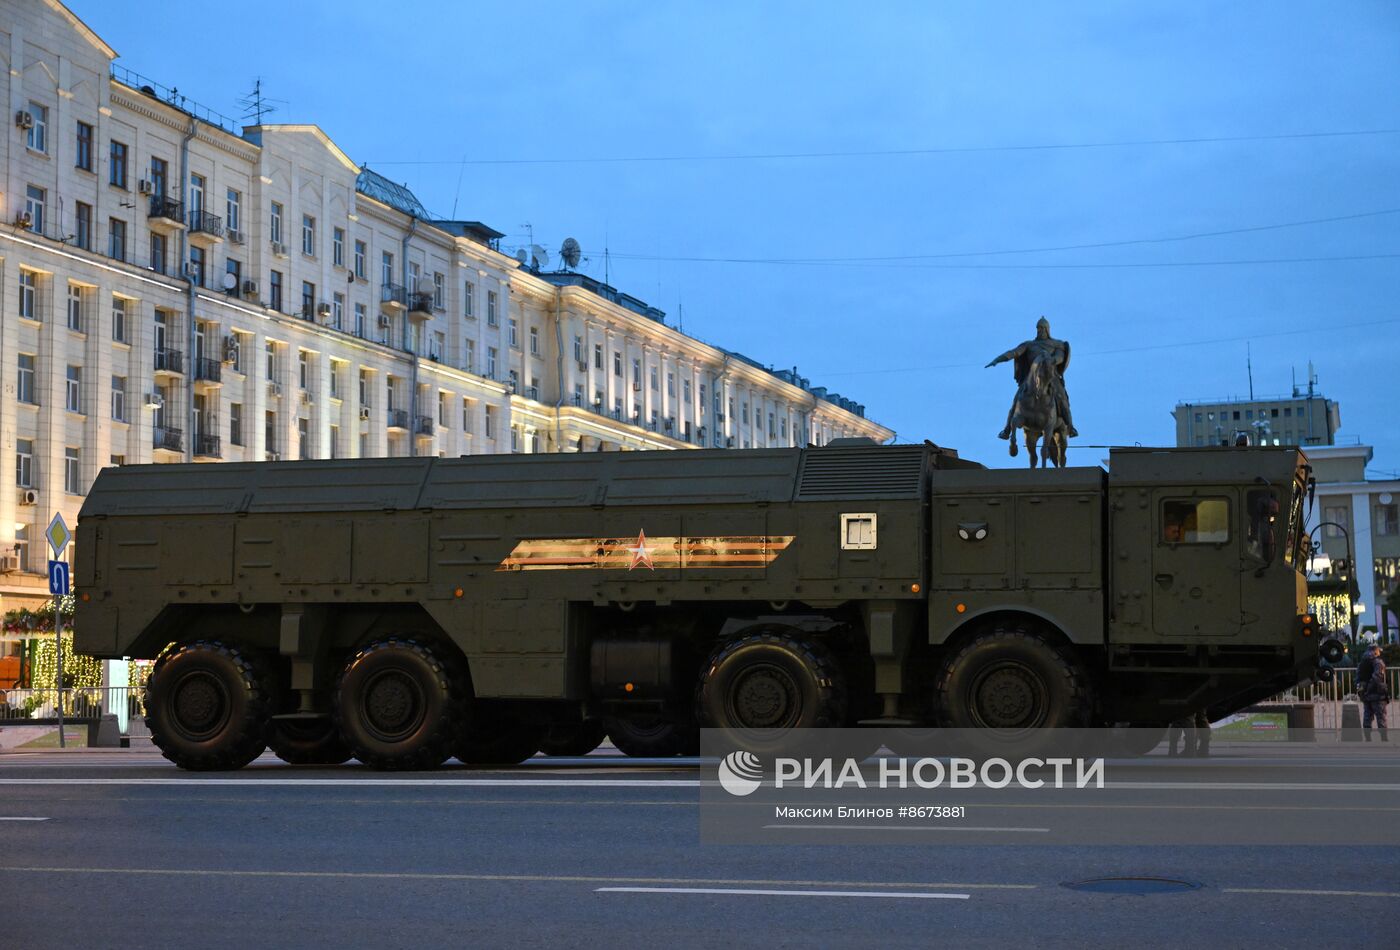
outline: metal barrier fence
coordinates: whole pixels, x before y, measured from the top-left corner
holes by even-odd
[[[1270,699],[1265,702],[1330,702],[1339,703],[1347,700],[1356,701],[1356,669],[1352,667],[1335,668],[1335,676],[1332,682],[1301,684]],[[1400,668],[1386,670],[1392,699],[1400,698]]]
[[[125,722],[131,717],[144,716],[145,687],[123,687],[102,688],[66,688],[61,691],[64,719],[81,720],[99,719],[104,715],[117,715],[120,721]],[[51,689],[0,689],[0,724],[22,725],[25,720],[54,720],[58,715],[59,690]]]

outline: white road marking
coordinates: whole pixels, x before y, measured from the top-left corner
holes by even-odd
[[[841,881],[741,879],[716,879],[610,876],[398,872],[304,871],[72,867],[0,866],[0,872],[69,874],[297,878],[428,880],[491,882],[557,883],[719,886],[744,886],[844,888],[942,888],[1000,890],[1030,890],[1039,888],[1036,884],[982,883]]]
[[[0,816],[0,821],[22,821],[39,822],[51,820],[47,817],[40,817],[18,816],[14,817]]]
[[[704,895],[752,896],[789,896],[812,897],[937,899],[969,900],[970,894],[918,892],[897,892],[757,889],[675,887],[604,887],[594,889],[599,893],[697,894]]]
[[[1278,888],[1221,888],[1224,893],[1306,896],[1339,897],[1400,898],[1400,892],[1336,890],[1288,889]]]
[[[1018,827],[940,826],[919,826],[896,824],[887,825],[767,824],[762,829],[799,830],[867,830],[898,831],[939,831],[1048,833],[1050,828]]]

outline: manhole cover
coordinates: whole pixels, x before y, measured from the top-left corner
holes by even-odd
[[[1111,877],[1064,883],[1065,887],[1076,890],[1096,893],[1142,895],[1173,893],[1198,889],[1202,886],[1198,883],[1182,880],[1151,877]]]

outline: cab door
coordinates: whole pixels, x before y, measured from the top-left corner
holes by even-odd
[[[1235,636],[1241,629],[1241,573],[1238,530],[1237,495],[1227,490],[1183,490],[1161,489],[1154,492],[1155,522],[1151,578],[1153,626],[1156,635],[1166,640]]]

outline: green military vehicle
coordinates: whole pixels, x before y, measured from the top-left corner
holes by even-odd
[[[359,761],[384,769],[431,768],[454,756],[468,762],[517,762],[535,752],[586,753],[607,735],[628,755],[693,754],[700,724],[746,729],[863,725],[1023,728],[1127,723],[1155,727],[1202,708],[1219,717],[1330,669],[1306,603],[1302,523],[1309,468],[1297,449],[1113,449],[1108,469],[990,470],[937,446],[841,441],[806,449],[485,456],[106,468],[83,504],[77,529],[75,646],[91,656],[158,658],[149,683],[146,721],[165,756],[187,769],[239,768],[269,747],[289,762]]]

